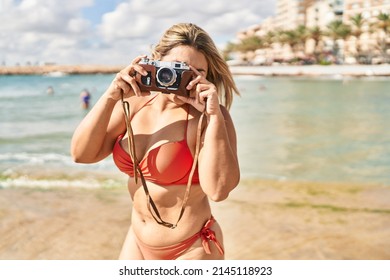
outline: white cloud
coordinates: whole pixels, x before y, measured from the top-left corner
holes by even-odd
[[[93,0],[3,0],[0,9],[0,35],[2,39],[0,46],[0,61],[5,60],[7,64],[41,61],[54,61],[58,63],[96,63],[121,64],[132,59],[136,55],[149,53],[151,45],[156,43],[163,32],[173,24],[180,22],[194,22],[209,32],[220,47],[228,40],[233,40],[238,31],[253,24],[261,22],[265,17],[272,15],[276,0],[255,1],[251,0],[232,1],[220,0],[176,1],[172,0],[135,0],[123,1],[112,11],[108,11],[102,17],[100,23],[94,23],[83,17],[82,9],[93,6]]]
[[[117,40],[138,38],[142,37],[146,37],[149,31],[153,25],[152,18],[147,15],[139,13],[138,14],[133,11],[131,7],[128,3],[124,3],[119,5],[115,11],[107,13],[103,16],[102,23],[99,27],[100,32],[106,42],[114,43]]]
[[[90,31],[91,29],[91,24],[88,20],[81,18],[73,18],[69,20],[67,25],[67,29],[70,33],[79,34],[84,34]]]

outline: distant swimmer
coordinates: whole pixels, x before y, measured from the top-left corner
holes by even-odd
[[[52,86],[49,86],[46,91],[47,94],[49,95],[53,95],[54,94],[54,90]]]
[[[267,89],[265,85],[260,85],[259,88],[259,90],[266,90]]]
[[[91,95],[87,89],[84,89],[80,94],[81,104],[83,109],[88,109],[90,104]]]

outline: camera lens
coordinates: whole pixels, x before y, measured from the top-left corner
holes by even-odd
[[[175,83],[176,79],[176,73],[173,69],[164,67],[158,70],[157,73],[156,77],[158,82],[162,85],[165,86],[169,86]]]

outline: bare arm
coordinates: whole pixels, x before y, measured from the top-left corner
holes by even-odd
[[[214,84],[210,83],[201,73],[191,66],[191,68],[198,76],[188,84],[187,89],[196,91],[195,98],[189,98],[181,97],[181,99],[195,107],[198,110],[202,112],[205,110],[207,117],[208,125],[204,134],[203,144],[199,156],[199,177],[201,186],[204,192],[214,201],[220,201],[226,199],[231,191],[237,186],[240,178],[240,173],[237,155],[237,143],[235,129],[231,118],[226,108],[220,105],[219,102],[217,89]]]
[[[222,106],[219,114],[209,116],[208,121],[208,125],[205,132],[203,146],[199,156],[199,166],[200,182],[203,189],[213,201],[220,201],[226,199],[231,191],[237,186],[240,178],[239,166],[237,156],[237,144],[236,135],[233,123],[227,110]]]
[[[84,163],[92,163],[97,162],[105,158],[111,153],[113,145],[117,136],[126,129],[123,123],[123,115],[119,107],[120,103],[108,97],[105,93],[82,121],[74,132],[71,144],[71,154],[75,162]]]
[[[134,78],[134,73],[138,72],[145,75],[145,71],[138,63],[143,56],[139,56],[127,67],[118,73],[106,91],[76,129],[72,138],[71,147],[71,154],[74,161],[82,163],[93,163],[101,160],[108,156],[112,151],[117,136],[125,131],[125,126],[121,104],[119,101],[122,95],[127,98],[135,95],[140,96],[142,94]]]

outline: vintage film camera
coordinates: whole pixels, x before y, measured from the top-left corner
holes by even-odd
[[[183,96],[190,97],[190,92],[185,88],[191,80],[193,76],[193,72],[187,64],[183,62],[170,62],[154,60],[151,60],[147,58],[143,58],[139,63],[148,73],[148,76],[143,76],[137,72],[136,76],[136,80],[142,92],[143,91],[157,91],[165,93],[172,93]]]

